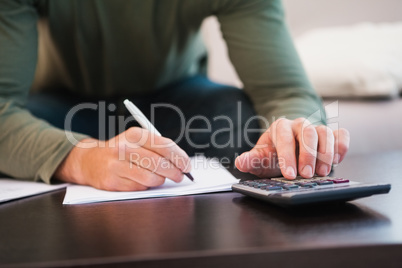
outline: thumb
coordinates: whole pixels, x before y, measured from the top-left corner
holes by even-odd
[[[250,151],[244,153],[237,157],[235,162],[236,168],[242,172],[249,173],[253,174],[260,177],[276,177],[281,175],[281,172],[279,166],[278,160],[275,153],[269,152],[268,153],[263,149],[257,149],[255,148]]]
[[[236,168],[242,172],[248,172],[255,173],[253,172],[256,168],[260,168],[260,164],[255,162],[258,162],[259,159],[261,159],[259,150],[254,149],[252,150],[244,153],[237,157],[235,161]]]

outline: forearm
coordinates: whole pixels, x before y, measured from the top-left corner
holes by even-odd
[[[0,98],[0,123],[2,130],[0,133],[0,171],[15,178],[27,180],[41,180],[50,183],[52,176],[56,169],[73,147],[74,141],[78,141],[88,136],[75,133],[71,133],[71,142],[66,136],[64,131],[53,127],[45,122],[34,117],[27,111],[17,106],[10,101],[6,101]]]
[[[244,89],[251,99],[257,113],[265,118],[271,123],[274,118],[285,117],[291,119],[315,115],[314,121],[319,124],[325,123],[325,116],[320,99],[316,94],[308,80],[294,46],[285,22],[283,8],[279,0],[239,0],[230,7],[223,8],[217,14],[225,40],[228,46],[230,58],[244,84]]]
[[[38,39],[37,28],[38,13],[35,7],[35,1],[31,0],[1,0],[0,5],[0,124],[0,172],[16,178],[28,180],[42,180],[48,183],[57,167],[74,145],[66,137],[64,131],[55,128],[43,121],[32,116],[24,107],[34,77],[37,60]],[[86,136],[74,134],[77,141]]]
[[[265,129],[276,120],[280,118],[294,119],[302,117],[307,119],[314,125],[326,124],[326,118],[325,111],[320,98],[315,94],[310,93],[303,88],[295,88],[290,87],[286,88],[281,88],[281,90],[275,90],[270,93],[272,94],[264,94],[264,88],[259,92],[255,93],[250,96],[254,105],[254,107],[257,113],[261,118],[260,122],[263,129]]]

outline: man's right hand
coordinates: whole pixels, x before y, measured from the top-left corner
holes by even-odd
[[[137,127],[133,127],[113,138],[107,141],[101,141],[94,139],[85,139],[79,142],[71,151],[66,158],[59,166],[54,175],[58,179],[66,182],[70,182],[83,185],[89,185],[99,189],[113,191],[132,191],[145,190],[149,188],[161,185],[165,182],[165,178],[178,182],[182,181],[184,173],[190,172],[191,167],[188,155],[175,143],[170,139],[152,134],[147,130]]]

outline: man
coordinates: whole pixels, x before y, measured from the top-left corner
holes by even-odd
[[[347,130],[330,131],[326,126],[321,104],[306,78],[285,26],[280,0],[117,0],[113,1],[101,0],[48,1],[42,0],[0,0],[0,148],[1,152],[0,171],[15,178],[41,180],[49,183],[52,178],[116,191],[142,190],[162,184],[166,178],[179,182],[183,179],[183,173],[190,171],[188,154],[202,152],[209,156],[235,158],[240,152],[249,151],[236,158],[236,165],[241,171],[253,173],[263,177],[282,175],[292,180],[298,174],[308,179],[316,173],[321,176],[327,175],[332,165],[342,161],[350,144]],[[206,53],[200,39],[199,30],[202,20],[211,15],[217,16],[232,61],[244,85],[244,90],[213,83],[205,77]],[[166,137],[158,137],[139,127],[132,127],[124,121],[115,127],[116,120],[127,117],[120,104],[124,98],[129,98],[148,116],[154,116],[155,127]],[[39,19],[48,33],[46,70],[38,91],[28,94],[33,82],[37,63],[38,30],[37,23]],[[257,120],[248,121],[256,112],[260,117],[261,128],[266,129],[259,139],[251,130],[259,127]],[[252,151],[250,145],[258,139]],[[100,114],[101,106],[106,113]]]

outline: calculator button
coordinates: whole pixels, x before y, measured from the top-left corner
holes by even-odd
[[[332,179],[330,180],[336,184],[343,183],[347,183],[350,181],[348,179],[338,178],[334,178],[336,179]]]
[[[245,185],[252,187],[258,183],[259,182],[251,181],[247,181],[246,180]]]
[[[300,182],[299,183],[295,183],[295,184],[300,186],[303,187],[307,187],[312,188],[318,185],[316,183],[308,182],[304,183]]]
[[[296,189],[300,188],[299,187],[298,185],[292,184],[284,184],[282,187],[287,190]]]
[[[282,187],[278,186],[268,186],[264,189],[268,191],[275,190],[282,190]]]
[[[265,183],[257,183],[259,184],[255,184],[254,187],[255,188],[261,188],[269,185]]]
[[[315,182],[319,185],[330,185],[334,183],[333,181],[327,180],[323,180],[319,181],[317,181]]]

